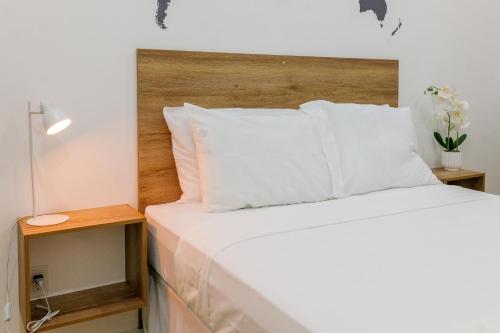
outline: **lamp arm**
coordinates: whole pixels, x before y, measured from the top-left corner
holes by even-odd
[[[42,114],[42,112],[40,111],[32,111],[31,108],[31,104],[32,103],[28,102],[28,109],[29,131],[29,142],[30,164],[31,183],[32,201],[32,216],[35,217],[37,216],[36,203],[36,192],[34,177],[34,167],[33,150],[33,146],[32,123],[32,115],[37,114]]]

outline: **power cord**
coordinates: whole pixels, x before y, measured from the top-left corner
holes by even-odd
[[[45,309],[47,312],[45,316],[38,320],[32,321],[27,324],[27,328],[28,332],[33,333],[38,331],[46,322],[50,320],[54,317],[60,312],[59,310],[53,311],[51,310],[46,293],[43,287],[43,275],[38,278],[35,276],[33,282],[42,290],[46,304],[48,306],[36,305],[37,308]]]
[[[9,288],[10,288],[9,281],[10,273],[9,275],[12,249],[13,241],[15,233],[19,219],[13,224],[9,232],[9,238],[6,265],[6,286],[5,303],[3,309],[4,320],[7,333],[11,333],[8,324],[12,317],[11,310],[11,306],[9,296],[10,295]],[[47,312],[45,316],[38,320],[32,321],[27,324],[27,328],[28,332],[33,333],[37,332],[46,322],[50,320],[54,317],[60,312],[59,310],[53,311],[51,310],[46,293],[43,287],[43,276],[38,277],[34,277],[33,281],[42,292],[44,296],[45,302],[47,306],[38,305],[35,307],[47,310]]]
[[[6,330],[9,333],[10,331],[8,324],[11,319],[11,306],[9,296],[10,292],[9,291],[9,279],[10,275],[9,273],[10,265],[10,261],[12,249],[12,245],[17,225],[17,220],[12,226],[9,232],[8,248],[7,253],[6,268],[5,272],[6,276],[6,284],[5,301],[3,309],[3,314]]]

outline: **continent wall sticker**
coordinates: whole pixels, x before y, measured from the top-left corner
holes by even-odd
[[[388,6],[386,0],[358,0],[360,7],[360,13],[371,11],[375,14],[380,24],[380,28],[384,28],[384,25],[388,10]],[[167,17],[167,13],[171,0],[157,0],[156,21],[157,25],[162,29],[167,29],[166,21]],[[399,24],[391,31],[391,36],[395,36],[403,26],[401,19],[399,19]]]
[[[386,0],[359,0],[360,9],[360,13],[365,13],[363,12],[371,11],[375,14],[377,18],[380,23],[380,27],[383,28],[388,10],[388,6]],[[390,36],[395,36],[403,26],[401,19],[399,19],[399,23],[392,31]]]
[[[359,0],[360,8],[360,12],[362,13],[368,11],[372,11],[377,17],[380,23],[380,26],[383,27],[385,18],[387,13],[387,4],[385,0]]]
[[[156,22],[161,29],[167,29],[166,23],[167,11],[170,4],[171,0],[157,0]]]
[[[399,23],[392,32],[391,35],[391,36],[395,36],[397,32],[401,29],[403,24],[402,23],[401,19],[399,19]]]

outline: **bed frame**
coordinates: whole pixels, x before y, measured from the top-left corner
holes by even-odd
[[[247,108],[296,108],[304,102],[320,99],[342,102],[398,105],[398,94],[399,62],[395,60],[381,60],[239,54],[153,50],[138,49],[137,54],[138,175],[138,205],[142,213],[148,205],[177,201],[181,194],[172,149],[170,134],[163,118],[162,110],[164,106],[182,106],[185,101],[208,108],[238,107]]]

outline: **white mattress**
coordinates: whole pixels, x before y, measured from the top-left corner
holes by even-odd
[[[326,202],[245,210],[219,214],[204,213],[199,205],[170,204],[147,207],[151,243],[150,262],[195,313],[216,332],[248,332],[423,333],[479,333],[500,332],[500,197],[449,186],[437,185],[405,189],[397,189]]]

